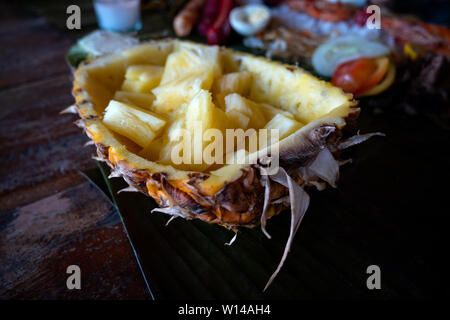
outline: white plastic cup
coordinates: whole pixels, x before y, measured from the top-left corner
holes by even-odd
[[[130,32],[139,30],[142,27],[140,13],[140,0],[94,0],[94,7],[100,29],[118,32]]]

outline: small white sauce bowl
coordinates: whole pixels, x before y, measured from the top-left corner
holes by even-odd
[[[235,8],[231,11],[230,16],[230,23],[233,29],[238,33],[243,36],[251,36],[256,34],[264,29],[267,25],[270,20],[270,12],[269,8],[263,5],[257,4],[250,4],[244,6]],[[248,19],[252,13],[255,14],[258,10],[263,15],[264,15],[263,19],[254,23],[249,22]]]

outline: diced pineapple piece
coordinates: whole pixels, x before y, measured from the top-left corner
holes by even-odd
[[[174,121],[167,131],[167,135],[163,141],[162,147],[159,152],[159,162],[164,164],[168,164],[178,169],[185,170],[202,170],[206,169],[210,166],[204,163],[200,164],[194,164],[194,159],[193,148],[192,146],[193,142],[191,139],[191,143],[189,150],[191,155],[187,162],[181,161],[183,163],[175,164],[172,157],[178,152],[177,157],[184,157],[184,149],[181,152],[180,147],[181,144],[183,149],[184,147],[184,139],[188,139],[181,130],[186,130],[185,126],[186,124],[185,119],[180,118],[180,119]],[[194,139],[193,134],[191,134],[191,138]]]
[[[125,79],[123,83],[122,84],[121,89],[122,91],[131,92],[143,93],[147,93],[150,91],[146,91],[146,89],[145,84],[139,81],[133,80]]]
[[[168,128],[164,135],[163,134],[164,138],[162,143],[162,147],[159,152],[159,162],[166,164],[172,164],[171,156],[172,150],[180,141],[180,130],[184,129],[184,119],[178,119],[173,122]]]
[[[211,75],[211,80],[221,74],[221,66],[219,57],[219,48],[216,46],[205,47],[182,45],[178,50],[170,54],[167,59],[163,76],[162,77],[161,84],[166,84],[175,80],[182,79],[195,74],[207,73]]]
[[[204,135],[208,129],[217,129],[221,131],[222,135],[225,129],[230,126],[227,122],[227,118],[223,110],[220,109],[215,106],[212,101],[211,93],[205,90],[201,90],[187,106],[185,115],[186,129],[190,132],[192,137],[194,137],[194,133],[200,126]],[[192,141],[192,147],[191,152],[192,158],[192,162],[196,159],[202,159],[203,151],[210,142],[202,140],[202,148],[194,148],[194,141]],[[202,161],[203,164],[195,165],[189,169],[199,169],[203,171],[211,165]],[[220,156],[222,159],[223,153],[223,149]],[[221,141],[223,147],[224,141]]]
[[[213,95],[213,99],[216,106],[223,110],[225,110],[225,97],[230,93],[226,92],[222,92]]]
[[[146,94],[142,93],[135,92],[117,91],[114,96],[114,100],[120,101],[121,102],[150,110],[152,105],[155,98],[153,94],[151,93]]]
[[[269,129],[268,136],[270,136],[270,129],[278,129],[279,131],[279,140],[281,140],[286,137],[290,135],[302,127],[303,127],[303,124],[290,117],[280,113],[281,114],[278,114],[274,117],[266,124],[265,129]],[[270,138],[268,138],[268,141],[270,141]]]
[[[156,98],[154,102],[155,111],[162,113],[171,113],[185,103],[189,102],[201,89],[210,90],[212,83],[212,76],[207,73],[196,76],[190,76],[180,80],[175,80],[160,86],[152,90],[152,91]]]
[[[126,91],[144,93],[149,93],[151,90],[159,85],[164,69],[163,67],[150,65],[132,65],[127,68],[125,75],[125,79],[122,85],[121,90]]]
[[[233,110],[239,111],[250,119],[248,127],[257,129],[261,128],[265,125],[267,121],[258,104],[235,93],[226,96],[225,99],[226,111],[227,113]]]
[[[162,75],[164,71],[164,67],[151,65],[133,65],[128,67],[125,76],[126,79],[143,81],[153,88],[159,85]]]
[[[226,115],[223,110],[220,109],[215,106],[212,101],[211,93],[206,90],[200,90],[197,95],[193,98],[186,108],[185,113],[186,128],[189,130],[193,130],[196,128],[195,121],[199,121],[202,123],[202,127],[203,131],[208,130],[206,129],[214,128],[222,130],[226,128],[228,124]]]
[[[272,105],[264,103],[260,103],[259,105],[261,110],[264,114],[266,118],[267,119],[271,119],[277,115],[278,114],[282,114],[288,117],[294,118],[294,116],[293,114],[289,112],[272,106]]]
[[[222,141],[214,141],[220,144],[221,154],[215,154],[214,158],[218,160],[223,161],[224,152],[226,139],[224,134],[227,128],[234,128],[234,126],[222,109],[216,107],[212,101],[211,92],[202,89],[186,107],[185,115],[186,129],[191,133],[191,137],[195,135],[195,130],[202,129],[203,135],[205,135],[209,129],[220,129]],[[212,141],[202,141],[202,148],[195,148],[194,141],[192,141],[192,160],[200,158],[204,152],[205,148],[209,147]],[[199,170],[204,171],[212,165],[203,161],[202,165],[196,165],[189,168],[191,170]]]
[[[251,73],[247,72],[237,72],[233,73],[230,73],[217,78],[214,82],[212,90],[214,94],[214,100],[217,106],[225,110],[225,96],[231,93],[237,93],[244,96],[248,95],[249,93],[251,82]]]
[[[238,93],[241,95],[245,96],[249,95],[252,77],[251,73],[245,71],[243,72],[236,72],[223,75],[215,80],[215,82],[213,86],[213,90],[216,94],[221,93]]]
[[[212,141],[203,141],[203,135],[210,129],[217,129],[221,131],[223,137],[224,128],[230,127],[226,116],[224,112],[213,104],[210,91],[204,90],[200,90],[197,94],[186,106],[184,112],[184,117],[175,121],[168,133],[168,142],[161,151],[160,156],[160,161],[164,163],[171,163],[171,157],[173,148],[182,143],[182,139],[174,134],[176,129],[184,128],[189,134],[191,139],[190,152],[190,159],[186,159],[188,163],[173,165],[178,168],[185,170],[195,170],[204,171],[212,165],[205,162],[203,158],[203,151]],[[222,153],[218,157],[223,158],[223,146]],[[200,160],[202,163],[195,163],[195,160]]]
[[[123,59],[120,54],[113,54],[108,59],[108,63],[104,63],[103,59],[94,60],[83,69],[87,71],[90,77],[96,80],[110,90],[114,91],[119,89],[123,80],[125,71],[125,67]]]
[[[226,115],[230,121],[231,125],[232,123],[233,128],[238,128],[247,129],[250,121],[250,118],[242,113],[236,110],[232,110],[228,112],[227,111]]]
[[[104,113],[103,121],[108,128],[128,138],[142,147],[146,147],[161,131],[167,122],[150,111],[113,100],[111,100]]]

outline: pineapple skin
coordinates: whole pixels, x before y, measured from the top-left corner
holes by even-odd
[[[76,77],[84,72],[82,65],[76,74],[73,93],[76,101],[76,106],[81,117],[78,124],[94,142],[97,150],[97,159],[106,162],[111,168],[112,172],[120,176],[136,191],[141,192],[155,199],[161,208],[172,207],[177,210],[187,219],[198,219],[233,229],[238,226],[253,227],[259,225],[264,201],[264,189],[260,172],[258,165],[245,165],[226,181],[219,180],[216,184],[210,173],[198,172],[188,172],[181,174],[172,168],[160,166],[155,169],[141,166],[138,162],[132,160],[137,156],[127,151],[113,140],[110,133],[102,124],[94,102],[86,92],[85,85]],[[335,116],[336,123],[329,119],[313,122],[303,128],[301,133],[292,134],[280,149],[280,163],[297,183],[302,183],[301,177],[293,171],[318,154],[323,147],[338,142],[343,126],[350,124],[356,119],[359,113],[355,102],[351,102],[351,96],[347,96],[349,101],[349,110]],[[275,182],[271,182],[270,199],[279,199],[288,195],[288,189]],[[281,202],[276,204],[271,204],[268,216],[273,216],[290,206],[285,203]],[[257,58],[274,66],[287,68],[290,72],[295,67],[282,65],[262,58]],[[240,54],[248,59],[252,55]]]

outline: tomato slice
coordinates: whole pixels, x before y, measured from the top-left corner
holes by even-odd
[[[377,68],[375,71],[364,84],[360,90],[365,91],[371,88],[372,88],[382,81],[386,74],[388,70],[389,66],[389,59],[386,57],[380,57],[382,58],[378,58],[374,59],[376,64]]]
[[[384,77],[389,67],[389,59],[386,57],[381,57],[379,58],[362,58],[344,63],[338,67],[333,75],[332,82],[335,85],[341,88],[345,91],[357,95],[377,85]]]
[[[390,63],[388,69],[386,76],[384,77],[382,81],[373,87],[359,94],[359,97],[370,96],[379,94],[384,91],[388,89],[393,83],[395,79],[396,71],[396,69],[393,63]]]

